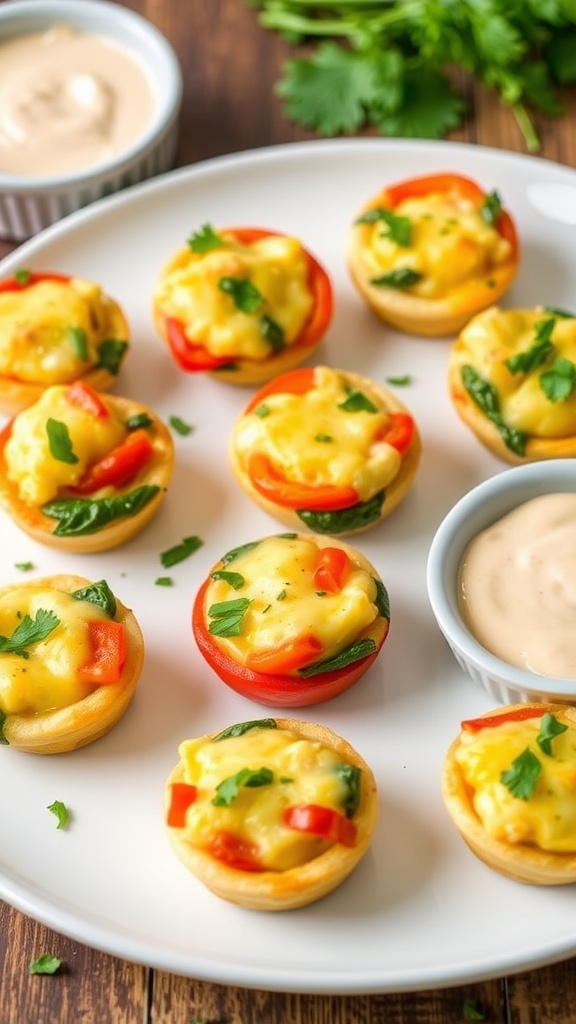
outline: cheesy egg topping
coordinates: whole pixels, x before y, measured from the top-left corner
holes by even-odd
[[[52,280],[47,277],[21,289],[0,291],[0,374],[23,381],[49,385],[74,381],[95,367],[109,363],[113,373],[127,345],[127,326],[115,303],[105,296],[98,285],[84,279]],[[111,346],[115,349],[114,354],[105,350]]]
[[[389,413],[372,393],[364,396],[364,402],[350,401],[350,388],[343,374],[324,366],[314,368],[314,386],[303,394],[273,393],[267,396],[262,404],[241,417],[234,426],[231,443],[245,469],[251,455],[256,452],[266,454],[287,479],[316,486],[325,484],[354,487],[360,501],[367,501],[387,486],[398,474],[402,460],[400,453],[391,445],[378,437],[386,425]]]
[[[113,404],[101,396],[110,415],[98,417],[70,401],[65,386],[52,386],[46,390],[35,404],[17,415],[13,420],[11,434],[5,446],[4,455],[8,479],[17,486],[21,499],[32,505],[40,505],[56,497],[61,489],[76,485],[90,466],[121,442],[126,433],[125,423],[115,414]],[[71,453],[66,460],[55,454],[49,423],[62,425],[52,431],[66,429]]]
[[[509,310],[491,307],[473,318],[462,331],[451,355],[451,361],[460,367],[462,382],[468,393],[486,415],[492,415],[495,399],[500,421],[510,429],[531,437],[562,438],[576,434],[576,317],[544,308]]]
[[[466,782],[472,791],[473,806],[488,834],[496,839],[514,844],[523,843],[535,845],[543,850],[568,853],[576,851],[576,728],[549,715],[531,718],[521,721],[508,721],[472,732],[462,731],[455,757]],[[541,746],[547,726],[551,738]]]
[[[378,283],[377,279],[389,274],[407,274],[406,285],[414,296],[431,300],[442,299],[458,292],[474,288],[474,281],[487,276],[493,268],[507,262],[511,255],[511,245],[494,227],[483,218],[479,209],[470,199],[454,194],[433,192],[423,197],[416,196],[403,199],[389,213],[394,219],[403,218],[407,223],[408,235],[388,230],[375,211],[370,211],[360,219],[363,235],[362,259],[367,277]],[[397,288],[402,278],[397,277]]]
[[[232,730],[224,731],[223,738],[187,740],[180,747],[185,782],[196,787],[196,798],[186,812],[183,838],[195,847],[208,848],[214,835],[224,830],[257,852],[258,863],[262,869],[284,871],[312,860],[332,844],[329,839],[294,829],[285,823],[284,813],[289,807],[307,806],[334,811],[339,815],[352,816],[357,804],[362,771],[354,766],[342,763],[335,752],[314,741],[298,737],[286,730],[274,727],[274,720],[264,720],[261,728],[257,722],[239,735],[231,735]],[[355,827],[350,823],[351,835]]]
[[[206,593],[204,606],[210,632],[217,636],[219,644],[238,662],[243,663],[248,655],[270,650],[313,632],[321,646],[323,660],[339,652],[362,634],[379,617],[379,594],[377,582],[365,569],[353,564],[341,588],[334,592],[320,591],[314,577],[319,557],[319,548],[312,538],[294,535],[278,535],[248,545],[223,557],[224,570],[212,572]],[[234,602],[235,627],[231,630],[220,628],[218,607],[227,602]]]
[[[267,359],[278,347],[290,346],[298,338],[312,310],[313,298],[308,282],[308,263],[302,246],[296,238],[278,235],[269,235],[245,245],[231,232],[223,231],[217,234],[211,232],[212,246],[205,251],[202,246],[195,252],[193,236],[188,248],[180,251],[162,274],[155,291],[155,304],[164,316],[181,322],[189,342],[202,346],[215,356],[244,357],[257,360]]]
[[[93,602],[76,598],[71,594],[53,587],[42,586],[29,582],[0,595],[0,710],[4,715],[23,714],[40,714],[49,710],[67,707],[81,700],[93,691],[95,683],[84,680],[79,670],[89,662],[92,652],[89,633],[89,622],[105,621],[109,618],[104,610]],[[42,640],[35,641],[34,637],[46,632],[40,627],[43,622],[53,626]],[[18,645],[15,638],[22,636],[22,643]],[[26,637],[33,637],[29,644],[25,642]]]

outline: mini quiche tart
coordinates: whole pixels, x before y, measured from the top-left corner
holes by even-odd
[[[576,316],[565,311],[545,308],[503,310],[494,306],[475,316],[463,329],[449,354],[448,381],[450,397],[459,416],[485,446],[502,460],[514,464],[546,459],[576,457]]]
[[[443,797],[448,814],[472,851],[491,868],[518,881],[540,885],[558,885],[576,882],[576,804],[574,800],[574,779],[576,775],[576,709],[564,704],[524,703],[500,708],[479,718],[462,722],[461,732],[448,749],[443,772]]]
[[[122,310],[116,301],[105,294],[99,285],[90,281],[54,272],[35,272],[20,270],[14,276],[0,282],[0,411],[12,415],[35,402],[48,386],[68,384],[80,379],[99,391],[106,390],[115,380],[129,346],[129,328]]]
[[[326,727],[294,720],[273,718],[236,724],[217,734],[184,741],[179,748],[180,758],[166,785],[166,827],[172,847],[185,866],[213,893],[228,901],[252,909],[273,911],[297,908],[320,899],[340,885],[362,859],[370,844],[377,819],[377,791],[373,772],[353,747]]]
[[[502,205],[498,192],[485,193],[474,181],[455,173],[442,173],[413,179],[387,186],[363,206],[350,233],[347,260],[353,282],[376,314],[387,323],[405,332],[432,337],[455,333],[476,313],[497,301],[510,287],[519,269],[519,245],[514,222]]]
[[[0,500],[17,526],[41,543],[65,550],[82,553],[103,551],[120,545],[138,533],[154,515],[163,499],[173,470],[174,446],[168,427],[146,407],[131,399],[99,394],[81,380],[70,385],[49,387],[36,403],[15,416],[0,433]]]
[[[0,589],[0,742],[30,753],[49,754],[70,751],[92,742],[108,732],[123,715],[131,701],[142,670],[144,655],[143,638],[134,614],[113,594],[105,580],[95,582],[73,575],[55,575],[50,577],[8,585]]]
[[[167,343],[178,366],[186,372],[206,371],[231,384],[258,385],[307,359],[324,337],[332,318],[333,299],[331,282],[325,270],[298,239],[267,230],[254,228],[229,228],[217,231],[205,224],[169,262],[160,275],[153,297],[154,318],[159,334]]]
[[[226,553],[216,564],[197,593],[192,614],[193,633],[201,654],[220,678],[233,689],[260,704],[278,707],[303,707],[329,700],[355,684],[374,662],[388,634],[390,619],[388,592],[374,568],[361,553],[339,541],[308,534],[282,534],[247,543]]]
[[[269,514],[289,527],[307,527],[314,532],[335,535],[353,534],[368,529],[389,515],[410,490],[420,460],[421,440],[414,418],[392,392],[355,373],[320,366],[296,369],[275,379],[256,393],[234,425],[229,446],[230,463],[235,478],[246,493]]]

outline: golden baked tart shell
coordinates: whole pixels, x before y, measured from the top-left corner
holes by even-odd
[[[376,315],[391,326],[405,333],[426,337],[439,337],[456,334],[477,313],[498,301],[509,289],[518,273],[519,263],[517,258],[491,269],[488,280],[474,279],[469,289],[443,299],[426,299],[401,289],[379,287],[370,283],[371,273],[365,262],[364,253],[369,243],[370,225],[355,224],[349,235],[346,256],[348,269],[352,280],[359,292]],[[382,203],[382,193],[363,204],[358,217]]]
[[[460,741],[458,736],[449,746],[444,762],[442,780],[442,794],[445,807],[453,823],[472,852],[484,863],[501,874],[520,882],[537,885],[564,885],[576,882],[576,853],[560,853],[543,850],[534,845],[523,843],[512,844],[494,838],[487,834],[473,806],[471,789],[465,781],[455,756]],[[490,717],[532,707],[539,714],[547,712],[576,724],[576,708],[561,704],[527,703],[505,706],[488,713]]]
[[[126,659],[119,682],[98,686],[85,698],[67,707],[36,714],[12,714],[6,716],[3,727],[4,736],[10,746],[21,751],[38,754],[57,754],[71,751],[91,743],[107,733],[125,713],[133,697],[142,671],[144,660],[144,642],[141,630],[134,614],[116,597],[117,610],[115,620],[123,625],[126,633]],[[73,575],[54,575],[37,580],[38,586],[51,586],[66,592],[73,592],[90,584],[89,580]],[[21,583],[3,588],[3,594],[12,589],[16,592],[21,589]]]
[[[379,518],[366,524],[338,532],[337,536],[352,536],[370,529],[389,516],[407,495],[413,483],[420,462],[422,451],[421,437],[415,422],[413,440],[408,450],[403,456],[398,475],[385,487],[385,497],[382,504]],[[261,508],[279,522],[293,529],[300,530],[306,525],[295,510],[274,502],[260,493],[254,486],[238,452],[234,442],[234,432],[232,432],[229,443],[229,461],[235,479],[247,495]],[[344,375],[351,387],[361,391],[372,398],[390,412],[399,412],[411,414],[404,404],[390,391],[367,378],[356,373],[346,371]]]
[[[77,536],[60,536],[53,534],[57,521],[43,513],[40,507],[28,504],[21,499],[17,485],[8,478],[4,450],[10,435],[10,422],[0,434],[0,502],[16,525],[35,540],[45,545],[61,550],[84,554],[102,552],[126,543],[141,531],[155,515],[165,496],[173,471],[175,457],[173,439],[167,426],[145,406],[131,399],[108,394],[106,401],[123,420],[145,412],[153,420],[153,433],[151,437],[155,453],[138,476],[122,490],[127,491],[144,484],[158,486],[159,490],[143,509],[133,515],[120,518],[98,531]]]
[[[292,732],[297,736],[318,743],[336,752],[343,761],[362,769],[362,780],[359,805],[353,817],[357,830],[357,841],[355,847],[347,847],[336,843],[316,858],[300,866],[283,871],[248,872],[232,868],[186,842],[181,830],[167,826],[169,839],[176,854],[188,870],[193,874],[214,894],[227,901],[250,909],[272,911],[295,909],[319,900],[339,886],[352,872],[369,848],[376,824],[378,805],[376,782],[372,771],[356,750],[345,740],[324,726],[291,719],[275,719],[278,728]],[[181,761],[172,771],[167,781],[167,801],[170,784],[185,780]]]
[[[73,380],[54,381],[50,383],[20,380],[0,373],[0,412],[8,416],[12,416],[35,403],[51,384],[72,384]],[[106,308],[109,338],[124,339],[130,346],[130,329],[122,309],[114,299],[106,296],[101,299]],[[107,391],[117,380],[117,376],[103,366],[96,366],[88,370],[80,379],[94,390],[100,392]]]

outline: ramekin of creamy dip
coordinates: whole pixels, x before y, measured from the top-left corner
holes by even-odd
[[[439,525],[431,543],[427,565],[428,594],[434,616],[460,667],[494,698],[505,704],[523,701],[559,701],[576,704],[576,459],[545,460],[509,469],[477,485],[457,502]]]
[[[170,44],[152,24],[126,7],[103,0],[5,0],[0,6],[0,236],[18,241],[29,237],[53,222],[99,198],[169,169],[174,164],[183,81],[178,61]]]

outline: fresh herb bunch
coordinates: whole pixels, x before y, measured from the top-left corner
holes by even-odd
[[[459,126],[467,106],[451,80],[449,69],[461,69],[498,93],[501,102],[513,111],[529,151],[538,151],[540,144],[530,113],[531,109],[553,117],[564,111],[556,86],[576,83],[576,0],[315,0],[247,0],[248,4],[261,10],[259,21],[267,29],[279,31],[292,46],[308,45],[309,54],[287,61],[277,88],[290,119],[325,136],[353,133],[368,125],[387,136],[440,138]]]

